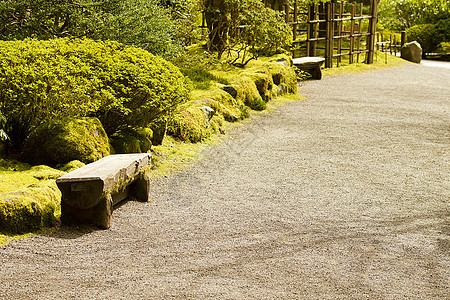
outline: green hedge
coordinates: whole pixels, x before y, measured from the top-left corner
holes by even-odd
[[[433,34],[434,24],[422,24],[420,25],[416,25],[411,27],[406,30],[407,42],[417,41],[421,45],[423,53],[423,57],[427,53],[433,52],[437,46],[433,39]]]
[[[141,49],[110,41],[96,41],[88,39],[73,39],[66,38],[43,41],[32,39],[20,41],[0,41],[0,110],[7,119],[6,131],[15,147],[20,149],[27,135],[44,120],[72,116],[94,116],[100,119],[108,135],[127,127],[145,127],[154,120],[173,111],[177,105],[186,101],[189,93],[185,80],[178,68],[161,58]]]
[[[426,24],[416,25],[411,27],[406,30],[407,40],[409,42],[413,41],[417,41],[421,44],[423,51],[424,55],[427,53],[445,51],[445,43],[450,42],[450,18],[440,20],[435,24]]]

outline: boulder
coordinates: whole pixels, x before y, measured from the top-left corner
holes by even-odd
[[[214,115],[215,114],[215,110],[212,108],[208,106],[203,106],[198,108],[201,110],[202,110],[204,114],[206,119],[208,120],[206,121],[210,121]]]
[[[224,86],[222,89],[229,94],[234,98],[236,98],[237,94],[238,94],[236,89],[232,86]]]
[[[419,63],[421,62],[422,54],[422,48],[420,44],[416,41],[412,41],[414,42],[406,43],[401,49],[401,58],[415,63]]]
[[[51,165],[64,164],[74,160],[78,160],[86,163],[90,163],[110,154],[109,140],[101,123],[97,118],[64,118],[59,120],[51,120],[41,124],[30,134],[25,143],[22,155],[24,160],[33,164],[42,164]]]

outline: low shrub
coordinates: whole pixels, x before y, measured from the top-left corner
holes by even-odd
[[[441,49],[445,49],[445,43],[450,43],[450,18],[446,18],[448,19],[442,19],[437,22],[433,28],[432,37],[434,44],[439,45],[441,45]],[[440,44],[444,43],[443,45]]]
[[[433,32],[435,25],[431,24],[423,24],[417,25],[411,27],[406,30],[407,42],[417,41],[421,45],[422,49],[423,57],[425,57],[426,53],[430,53],[436,50],[437,45],[433,37]]]
[[[442,53],[450,53],[450,42],[441,42],[438,47],[438,51]]]
[[[44,41],[29,39],[18,41],[0,41],[0,109],[7,120],[6,131],[15,149],[20,149],[27,135],[44,120],[73,116],[97,116],[109,135],[122,128],[131,127],[146,127],[150,122],[175,110],[176,106],[187,100],[189,93],[183,76],[175,66],[161,58],[153,55],[145,50],[110,41],[95,41],[88,39],[74,39],[65,38]]]

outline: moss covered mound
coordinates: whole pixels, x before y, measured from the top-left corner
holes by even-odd
[[[56,170],[44,165],[31,167],[30,165],[12,161],[0,160],[0,174],[2,178],[0,197],[0,232],[14,234],[28,232],[40,229],[43,227],[49,227],[53,226],[57,223],[60,212],[60,204],[61,194],[55,183],[55,179],[63,175],[63,171]]]
[[[110,150],[108,138],[100,122],[97,118],[64,118],[60,120],[52,120],[39,125],[32,133],[26,141],[22,155],[24,160],[33,164],[41,164],[54,165],[67,163],[73,160],[78,160],[84,163],[90,163],[110,154]]]
[[[289,56],[282,54],[259,61],[254,61],[247,67],[243,69],[230,66],[219,66],[215,69],[207,71],[201,71],[197,68],[182,71],[193,80],[207,79],[208,87],[203,86],[191,93],[192,101],[180,106],[176,111],[168,126],[168,134],[185,141],[196,142],[208,139],[214,132],[222,132],[223,122],[235,122],[249,116],[249,108],[258,111],[266,110],[267,102],[281,94],[293,93],[297,92],[297,77],[292,65],[292,61]],[[201,110],[202,106],[210,107],[216,112],[212,120],[207,120]],[[217,78],[223,78],[222,82],[218,82]]]
[[[57,223],[61,196],[59,191],[54,181],[45,181],[39,184],[35,184],[30,186],[23,191],[5,194],[0,197],[0,231],[14,234],[34,231],[46,227],[52,227]]]
[[[117,132],[111,136],[111,144],[116,154],[129,153],[146,153],[150,151],[152,145],[153,131],[148,128],[140,128],[136,129],[128,128]]]
[[[255,83],[251,78],[244,76],[238,79],[237,81],[233,83],[233,87],[237,90],[237,97],[243,99],[245,105],[249,107],[254,110],[260,111],[266,109],[266,104],[261,96]]]
[[[273,83],[279,87],[279,94],[290,93],[297,93],[297,77],[295,72],[293,68],[289,67],[286,62],[276,62],[272,63],[266,65],[273,79]]]

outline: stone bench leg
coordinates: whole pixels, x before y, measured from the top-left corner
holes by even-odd
[[[138,201],[143,202],[148,202],[149,200],[150,184],[150,180],[148,176],[145,173],[140,175],[139,176],[135,181],[131,183],[129,187],[129,191],[130,195],[134,196]]]
[[[322,76],[321,68],[320,65],[316,65],[318,66],[304,66],[300,67],[300,69],[310,74],[311,75],[311,79],[318,79],[320,80]]]
[[[74,207],[67,203],[63,201],[61,203],[61,220],[63,224],[93,224],[105,229],[109,228],[111,225],[113,207],[113,203],[112,196],[109,194],[103,197],[97,205],[91,208],[86,209],[82,209]]]

